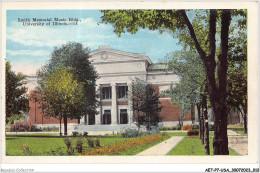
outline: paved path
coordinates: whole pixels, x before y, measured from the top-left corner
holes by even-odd
[[[227,131],[228,135],[229,147],[236,151],[238,154],[243,155],[248,155],[248,136],[239,134],[234,131],[230,130]]]
[[[136,155],[139,156],[152,156],[165,155],[173,149],[179,142],[185,138],[184,136],[174,136],[169,139],[150,148]]]

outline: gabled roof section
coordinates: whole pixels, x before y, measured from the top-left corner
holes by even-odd
[[[110,62],[127,61],[136,61],[145,60],[148,64],[152,64],[152,62],[150,58],[145,54],[139,54],[122,51],[111,49],[110,46],[100,46],[99,49],[95,50],[90,53],[91,59],[92,62],[95,63]]]

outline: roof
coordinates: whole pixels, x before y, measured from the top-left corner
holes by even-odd
[[[101,52],[102,54],[102,52],[106,52],[118,54],[129,56],[131,56],[131,57],[145,60],[150,64],[152,64],[152,62],[150,58],[144,53],[134,53],[122,51],[121,50],[111,49],[109,45],[104,45],[106,46],[100,46],[99,49],[97,49],[93,51],[90,52],[90,54],[91,56]]]
[[[169,69],[169,65],[165,63],[154,63],[148,66],[148,71],[165,71]]]

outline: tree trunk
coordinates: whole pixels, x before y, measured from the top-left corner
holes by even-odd
[[[195,114],[194,105],[191,105],[191,116],[192,124],[196,123],[195,122]]]
[[[204,128],[204,137],[205,151],[207,155],[210,155],[210,151],[209,136],[208,118],[207,105],[207,96],[205,93],[202,98],[202,108],[203,112]]]
[[[201,113],[200,108],[201,110],[200,105],[201,104],[197,104],[197,108],[199,121],[200,138],[202,142],[203,145],[204,143],[204,136],[203,133],[204,135],[203,128],[204,130],[204,125]]]
[[[247,99],[245,99],[245,105],[243,106],[244,116],[244,131],[246,135],[247,133]]]
[[[210,10],[209,29],[210,50],[210,54],[208,57],[201,47],[198,41],[194,30],[192,25],[185,11],[186,10],[182,10],[182,15],[190,32],[191,37],[194,41],[196,48],[205,65],[208,87],[210,98],[212,105],[215,118],[215,130],[214,141],[213,146],[215,155],[229,155],[228,147],[227,126],[227,98],[226,94],[227,76],[228,63],[227,59],[228,47],[228,39],[229,29],[231,18],[231,10],[222,10],[221,17],[221,33],[220,37],[221,41],[220,44],[221,48],[221,52],[218,58],[218,78],[216,78],[216,66],[217,64],[215,59],[216,57],[216,20],[218,15],[216,10],[212,9]]]
[[[245,112],[244,117],[244,133],[247,134],[247,114]]]
[[[61,123],[62,117],[58,120],[60,120],[60,136],[62,136],[61,127]]]
[[[67,136],[67,115],[65,113],[64,118],[64,135]]]
[[[78,117],[78,126],[80,123],[80,117]]]

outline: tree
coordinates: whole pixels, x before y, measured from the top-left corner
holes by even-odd
[[[196,104],[197,106],[198,114],[199,118],[200,130],[200,137],[204,145],[205,143],[206,154],[210,154],[209,141],[208,117],[207,112],[207,91],[205,91],[206,86],[206,82],[205,77],[206,79],[205,71],[203,68],[203,63],[199,56],[196,52],[192,51],[187,52],[185,51],[177,51],[177,52],[170,54],[171,60],[167,57],[165,58],[170,60],[169,61],[170,68],[172,69],[180,76],[181,80],[175,87],[172,86],[168,93],[171,97],[173,102],[178,105],[182,113],[181,116],[181,120],[183,120],[184,113],[192,112],[192,108],[193,110]],[[202,107],[202,112],[201,110]]]
[[[150,131],[152,126],[157,126],[158,124],[162,119],[160,116],[160,113],[163,107],[161,106],[160,105],[159,97],[159,93],[155,91],[151,85],[147,85],[145,82],[138,79],[133,80],[132,89],[132,93],[129,94],[131,100],[132,98],[133,102],[133,107],[132,107],[135,114],[135,116],[137,120],[137,125],[139,129],[141,125],[144,125],[148,131]]]
[[[89,52],[90,54],[90,48],[84,48],[82,44],[73,42],[68,42],[67,44],[63,45],[59,48],[55,47],[51,55],[50,62],[43,67],[43,68],[38,71],[38,78],[44,79],[46,74],[50,74],[53,70],[59,68],[60,66],[67,67],[72,67],[77,77],[77,81],[83,84],[83,91],[84,97],[85,111],[81,113],[85,114],[85,124],[86,122],[86,115],[95,116],[96,110],[98,104],[97,95],[95,90],[96,80],[98,76],[96,72],[89,59],[90,57]],[[43,86],[45,83],[40,80],[40,86]]]
[[[247,133],[247,33],[247,29],[245,28],[240,28],[240,29],[237,33],[240,37],[231,36],[229,42],[230,42],[228,60],[229,58],[228,78],[227,89],[227,93],[228,111],[232,111],[231,110],[240,112],[243,118],[244,124],[244,132]],[[234,29],[235,31],[235,26]]]
[[[233,67],[229,68],[228,81],[227,91],[228,95],[228,108],[229,112],[231,110],[239,111],[241,114],[243,118],[244,126],[244,132],[247,133],[247,72],[246,67],[241,66]]]
[[[23,87],[23,82],[26,78],[26,76],[21,73],[16,74],[11,70],[11,66],[9,62],[6,62],[6,71],[5,75],[6,79],[5,83],[6,85],[6,123],[8,122],[8,118],[12,116],[17,116],[22,115],[23,112],[27,112],[29,109],[29,101],[27,93],[26,95],[27,89],[26,87]]]
[[[42,86],[41,90],[43,98],[41,99],[42,109],[44,113],[53,117],[57,117],[61,120],[63,117],[64,121],[64,135],[67,135],[67,118],[76,119],[83,115],[83,112],[85,112],[84,97],[84,84],[77,81],[76,75],[74,71],[71,67],[60,67],[53,70],[49,75],[45,76],[44,83],[46,84]]]
[[[103,10],[102,22],[107,23],[111,23],[114,28],[114,32],[120,36],[121,33],[128,32],[134,34],[141,28],[147,28],[151,30],[158,30],[162,32],[166,30],[175,33],[185,48],[189,48],[190,50],[195,49],[198,53],[203,62],[206,74],[207,82],[207,86],[214,114],[215,129],[213,146],[215,155],[228,155],[229,153],[228,147],[227,126],[227,94],[226,92],[227,80],[228,60],[227,60],[229,40],[229,27],[233,16],[239,16],[246,17],[246,10],[217,10],[212,9],[208,10],[194,10],[195,17],[191,20],[187,14],[192,10]],[[245,25],[246,23],[244,19],[240,24]],[[217,45],[220,45],[217,52]]]

